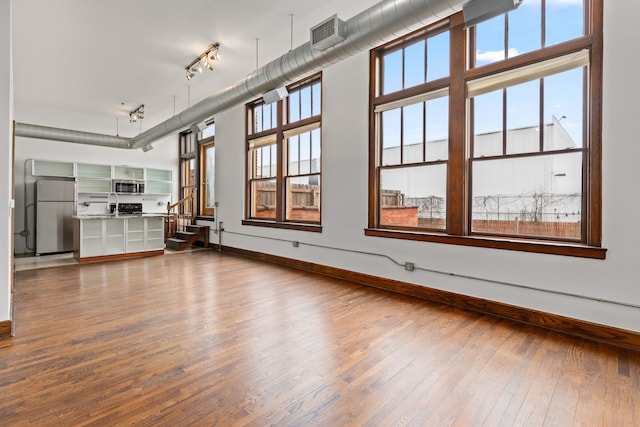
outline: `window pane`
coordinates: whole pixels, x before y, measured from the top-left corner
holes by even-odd
[[[263,126],[263,111],[262,113],[263,108],[262,105],[261,105],[254,107],[254,122],[255,124],[254,129],[254,133],[263,131],[264,127]]]
[[[545,33],[546,39],[546,46],[550,46],[576,38],[581,37],[584,33],[584,21],[583,0],[546,0],[546,29]]]
[[[385,94],[397,91],[402,89],[402,49],[388,54],[383,57],[382,64],[383,83],[382,94]]]
[[[263,130],[267,130],[271,128],[271,124],[272,118],[271,116],[272,104],[265,104],[263,107]]]
[[[310,173],[311,147],[311,136],[310,132],[305,132],[299,135],[300,143],[300,164],[299,166],[300,174],[306,174]]]
[[[426,102],[426,157],[427,161],[444,160],[448,159],[448,147],[449,121],[448,117],[449,109],[449,97],[441,97]]]
[[[320,83],[317,83],[312,85],[312,101],[313,99],[312,108],[312,115],[315,116],[320,115],[321,111],[321,90]]]
[[[301,119],[303,119],[311,117],[311,88],[307,86],[301,89],[300,93],[301,105]]]
[[[401,125],[400,116],[401,118],[401,108],[382,112],[382,164],[385,165],[400,164],[400,147]]]
[[[206,184],[205,207],[209,208],[214,206],[215,198],[214,193],[215,185],[214,187],[215,167],[215,147],[213,146],[205,149],[205,165],[206,173],[205,182]]]
[[[300,136],[296,135],[288,138],[288,156],[289,160],[288,173],[290,175],[295,175],[299,174],[299,137]]]
[[[381,170],[380,218],[381,225],[438,229],[446,229],[446,164],[388,169]]]
[[[450,63],[449,58],[450,46],[449,48],[450,40],[449,33],[448,31],[432,37],[427,40],[427,81],[431,81],[440,78],[446,77],[450,75],[449,65]]]
[[[319,173],[321,166],[321,146],[320,139],[321,141],[320,133],[320,129],[316,129],[311,132],[311,173]]]
[[[476,36],[476,67],[505,59],[505,53],[504,49],[505,43],[504,36],[505,26],[505,19],[503,14],[487,21],[480,23],[475,26]]]
[[[252,181],[251,188],[252,217],[272,219],[275,219],[276,215],[276,180],[274,179],[268,180]]]
[[[424,158],[424,103],[419,103],[403,107],[403,156],[402,163],[411,163],[422,162]]]
[[[506,89],[507,93],[507,154],[511,154],[540,151],[540,131],[539,127],[540,119],[540,80],[533,81],[513,86]]]
[[[265,146],[253,149],[252,160],[253,165],[252,168],[253,173],[251,178],[266,178],[275,176],[277,167],[277,159],[276,155],[277,150],[275,144]]]
[[[503,90],[499,90],[476,96],[473,100],[473,112],[474,139],[473,152],[475,157],[498,155],[502,154],[503,132]]]
[[[215,123],[211,123],[213,124],[208,125],[202,132],[201,138],[203,139],[206,138],[213,136],[215,136]]]
[[[289,100],[289,121],[294,122],[300,120],[300,92],[296,90],[291,93],[288,98]]]
[[[415,86],[425,82],[425,41],[423,40],[409,46],[404,49],[404,88]]]
[[[579,68],[544,78],[544,115],[545,131],[544,150],[552,150],[579,147],[583,147],[583,127],[584,119],[583,115],[584,95],[584,68]]]
[[[541,12],[542,10],[540,1],[524,1],[516,10],[508,13],[508,42],[509,48],[506,54],[509,58],[542,48],[541,37],[541,31],[542,27],[541,20]]]
[[[473,198],[472,231],[476,232],[526,236],[579,239],[581,234],[582,184],[582,152],[504,159],[473,162]]]
[[[312,175],[310,176],[296,177],[287,179],[287,220],[309,221],[320,222],[320,175]]]

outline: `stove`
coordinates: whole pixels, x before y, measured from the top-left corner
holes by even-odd
[[[142,203],[119,203],[117,205],[118,211],[118,215],[142,215]],[[110,206],[110,212],[115,214],[116,204],[111,203]]]

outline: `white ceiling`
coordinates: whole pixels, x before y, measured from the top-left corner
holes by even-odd
[[[108,134],[132,137],[164,121],[173,115],[243,78],[256,68],[256,39],[259,39],[258,57],[260,67],[287,52],[291,46],[290,14],[294,15],[293,46],[297,47],[309,40],[309,28],[336,13],[345,20],[374,4],[379,0],[272,0],[268,1],[250,0],[161,0],[13,0],[13,57],[15,118],[18,122]],[[214,42],[221,43],[221,59],[212,71],[205,70],[187,83],[184,67]],[[129,124],[129,111],[145,103],[145,119],[135,124]]]

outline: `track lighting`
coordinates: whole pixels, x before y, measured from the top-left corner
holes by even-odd
[[[139,120],[144,118],[144,104],[142,104],[134,110],[129,113],[130,117],[130,123],[134,123],[138,121]]]
[[[220,60],[220,47],[219,43],[215,43],[208,46],[207,50],[206,50],[192,61],[190,64],[185,67],[186,73],[185,78],[189,80],[194,77],[196,73],[201,73],[203,68],[203,67],[209,70],[213,70],[213,62]]]

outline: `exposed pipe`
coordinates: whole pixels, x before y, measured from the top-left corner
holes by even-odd
[[[77,143],[117,148],[131,148],[131,138],[86,132],[42,126],[30,124],[16,123],[16,136]]]
[[[193,105],[176,115],[131,139],[76,131],[17,124],[16,135],[44,139],[50,139],[120,148],[142,148],[167,135],[199,122],[236,105],[244,103],[261,96],[267,91],[289,84],[363,51],[385,43],[401,35],[461,11],[466,0],[385,0],[367,9],[345,22],[345,40],[323,51],[312,48],[309,41],[302,45],[254,71],[233,85]]]

